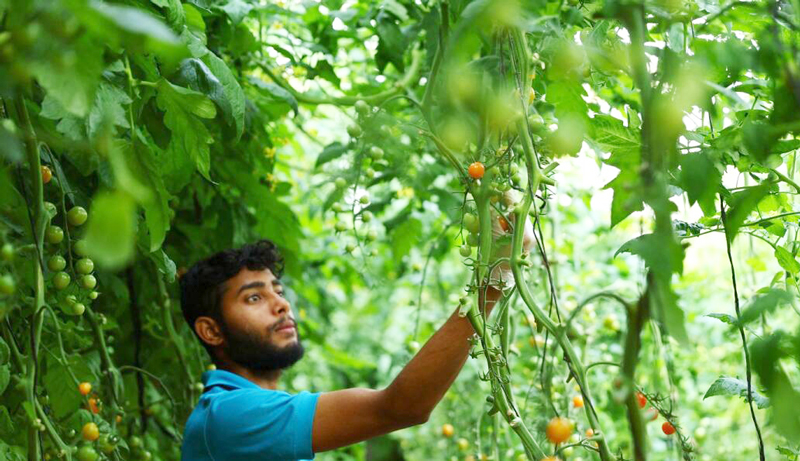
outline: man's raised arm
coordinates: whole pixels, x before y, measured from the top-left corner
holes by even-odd
[[[470,349],[469,338],[475,332],[468,318],[459,318],[457,309],[443,325],[419,351],[386,389],[378,390],[355,388],[321,394],[318,401],[312,431],[312,448],[315,453],[339,448],[400,429],[426,422],[430,414],[452,384],[466,361]],[[489,287],[485,306],[488,314],[502,294],[498,290]]]

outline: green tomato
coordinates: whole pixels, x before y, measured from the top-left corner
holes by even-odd
[[[98,298],[99,294],[97,291],[91,291],[88,296],[91,300],[95,300]]]
[[[143,446],[143,442],[141,438],[137,436],[132,436],[129,441],[128,444],[131,449],[135,449],[144,447]]]
[[[80,447],[77,453],[77,457],[78,461],[96,461],[99,456],[95,449],[90,445],[85,445]]]
[[[374,146],[370,148],[370,157],[374,160],[379,160],[383,157],[384,153],[383,149],[377,146]]]
[[[67,219],[70,225],[77,227],[83,225],[87,221],[88,215],[87,211],[83,207],[79,206],[76,206],[69,210],[67,215]]]
[[[467,244],[471,247],[477,247],[479,244],[479,242],[477,234],[470,233],[467,238]]]
[[[373,218],[374,217],[372,213],[369,211],[364,211],[361,215],[362,221],[366,223],[370,222]]]
[[[76,296],[72,295],[68,295],[65,298],[66,303],[71,306],[77,303],[77,300]]]
[[[9,243],[5,243],[0,250],[0,259],[8,262],[13,260],[15,252],[13,245]]]
[[[57,272],[53,277],[52,281],[54,286],[58,290],[62,290],[66,288],[70,284],[71,278],[66,272]]]
[[[365,117],[369,115],[371,111],[371,108],[369,104],[362,100],[357,100],[354,106],[356,111],[360,116]]]
[[[80,283],[83,288],[89,290],[93,289],[96,285],[97,282],[95,277],[94,276],[89,274],[90,275],[83,275],[80,280]]]
[[[545,121],[541,115],[537,114],[532,114],[528,116],[528,124],[532,132],[537,133],[542,132],[545,128]]]
[[[348,243],[345,248],[347,253],[351,253],[356,250],[356,245],[352,243]]]
[[[9,274],[5,274],[0,277],[0,293],[6,295],[10,295],[14,293],[16,289],[16,283],[13,277]]]
[[[77,272],[81,274],[90,274],[94,269],[94,264],[92,260],[88,258],[83,258],[78,260],[75,267]]]
[[[470,233],[474,234],[479,232],[480,225],[478,218],[474,215],[470,213],[465,213],[463,217],[463,222],[465,227]]]
[[[107,434],[103,434],[98,441],[98,447],[100,451],[107,455],[112,454],[115,448],[115,444],[111,442],[110,438]]]
[[[338,202],[335,202],[331,207],[332,211],[336,212],[334,213],[339,213],[344,211],[342,204]]]
[[[375,230],[371,230],[367,232],[366,239],[371,242],[376,240],[378,236],[377,232]]]
[[[369,197],[366,195],[359,197],[359,202],[362,204],[368,204],[369,202]]]
[[[70,314],[71,313],[72,315],[76,315],[78,316],[82,315],[85,311],[85,305],[81,303],[76,303],[70,307],[72,307]]]
[[[459,250],[460,254],[464,257],[468,257],[471,256],[472,252],[472,248],[468,245],[462,245]]]
[[[375,178],[374,177],[376,173],[375,170],[371,168],[367,168],[365,171],[365,176],[369,179]]]
[[[343,221],[338,221],[335,226],[335,230],[338,232],[342,232],[346,230],[347,230],[348,226],[346,225],[348,224]]]
[[[54,217],[57,213],[57,209],[55,205],[51,202],[46,201],[45,200],[44,205],[45,210],[50,217]]]
[[[356,124],[352,124],[354,125],[349,125],[346,130],[347,130],[348,135],[349,135],[353,138],[357,138],[362,135],[363,131],[360,125]]]
[[[335,180],[335,186],[338,188],[342,188],[346,187],[347,183],[347,181],[343,178],[340,177]]]
[[[66,266],[66,260],[62,256],[58,255],[53,255],[48,261],[47,265],[50,270],[54,272],[63,271]]]
[[[51,225],[46,229],[45,238],[48,243],[54,244],[58,244],[62,241],[64,237],[64,233],[62,229],[57,226]]]
[[[78,256],[84,257],[87,256],[88,246],[85,240],[77,240],[72,246],[73,253]]]

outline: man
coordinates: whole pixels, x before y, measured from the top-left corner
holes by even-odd
[[[281,283],[282,259],[273,242],[264,240],[235,250],[226,250],[196,264],[181,278],[181,301],[184,317],[215,362],[217,369],[203,373],[204,392],[185,425],[182,460],[296,460],[313,458],[315,453],[334,449],[425,422],[463,367],[470,349],[469,338],[475,333],[468,319],[453,313],[387,388],[380,390],[357,388],[318,393],[302,392],[292,395],[277,389],[281,371],[298,361],[304,352],[290,305],[283,295],[284,289]],[[502,293],[490,286],[484,306],[488,314]],[[526,221],[525,249],[531,248],[533,237],[530,222]],[[506,263],[498,278],[509,282],[509,269]]]

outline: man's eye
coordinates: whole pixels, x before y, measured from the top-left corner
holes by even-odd
[[[282,290],[281,292],[277,292],[278,295],[282,297],[285,297],[285,294]]]
[[[250,295],[247,299],[250,301],[256,299],[254,300],[260,299],[260,295],[256,294],[252,294],[254,295]]]

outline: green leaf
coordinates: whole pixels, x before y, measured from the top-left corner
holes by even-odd
[[[95,99],[95,94],[103,69],[103,63],[102,59],[103,47],[97,46],[88,37],[84,36],[75,43],[74,52],[79,58],[71,60],[58,60],[36,61],[31,64],[30,69],[39,83],[46,91],[48,96],[52,97],[66,113],[79,117],[83,117],[87,114]]]
[[[129,195],[118,192],[99,192],[93,199],[89,215],[85,239],[87,244],[89,256],[101,267],[111,270],[115,270],[124,266],[132,260],[134,255],[136,231],[136,215],[135,204]]]
[[[253,5],[248,4],[241,0],[228,0],[221,8],[227,15],[234,25],[239,24],[249,13],[253,9]]]
[[[797,276],[800,271],[800,264],[795,258],[793,254],[781,246],[776,246],[774,254],[779,263],[781,267],[793,276]]]
[[[612,189],[614,193],[611,208],[611,227],[615,226],[632,213],[638,211],[642,211],[644,207],[642,195],[642,188],[639,175],[633,171],[623,170],[611,181],[602,188],[607,189]]]
[[[50,396],[50,405],[56,418],[63,418],[79,409],[82,401],[82,397],[76,388],[77,384],[75,380],[79,382],[85,381],[92,382],[93,378],[92,372],[79,355],[72,355],[67,357],[68,361],[65,366],[52,357],[46,358],[47,370],[42,379],[42,383]]]
[[[406,49],[406,38],[400,28],[390,16],[386,15],[379,15],[377,23],[375,27],[379,40],[377,51],[375,59],[379,71],[383,72],[387,64],[391,62],[400,72],[404,72],[404,67],[403,56]]]
[[[422,222],[415,218],[410,218],[405,220],[392,230],[391,235],[393,256],[398,260],[409,254],[411,250],[418,242],[423,229]]]
[[[2,337],[0,337],[0,365],[4,365],[9,361],[10,357],[10,348]]]
[[[168,155],[177,155],[192,159],[198,171],[207,179],[211,181],[209,174],[210,162],[209,144],[214,142],[213,137],[199,118],[209,119],[214,118],[216,114],[215,106],[207,97],[202,94],[192,90],[174,85],[162,78],[158,83],[158,90],[157,103],[159,108],[165,112],[164,123],[172,133],[168,149]]]
[[[614,256],[616,256],[621,253],[628,253],[636,255],[643,259],[647,267],[661,273],[678,273],[682,272],[682,261],[683,257],[680,245],[676,244],[672,246],[672,250],[669,254],[663,251],[664,243],[659,235],[655,234],[645,234],[626,242],[618,249]]]
[[[245,96],[243,91],[237,80],[226,63],[221,59],[211,52],[202,57],[203,60],[222,84],[225,95],[230,103],[233,118],[236,129],[236,141],[240,138],[244,130],[245,108]]]
[[[155,264],[159,271],[164,274],[167,282],[172,283],[175,281],[176,275],[176,265],[173,260],[169,258],[163,250],[159,248],[159,250],[154,251],[148,255]]]
[[[737,322],[736,317],[733,316],[728,314],[716,313],[711,313],[713,314],[708,314],[705,316],[717,319],[723,322],[724,323],[731,325],[736,325]]]
[[[104,82],[99,87],[96,96],[94,104],[86,120],[87,131],[90,138],[94,138],[100,131],[104,127],[113,127],[118,126],[124,128],[129,128],[128,116],[122,105],[127,105],[131,103],[130,97],[122,90],[114,86]]]
[[[179,44],[179,39],[168,26],[158,19],[139,8],[97,2],[93,2],[91,7],[113,23],[122,30],[128,33],[136,35],[146,36],[165,44]]]
[[[215,103],[222,113],[226,122],[232,126],[235,125],[232,106],[230,101],[225,93],[224,87],[204,61],[196,58],[190,58],[182,61],[178,71],[179,72],[177,81],[175,82],[205,95]]]
[[[690,153],[680,157],[680,165],[681,171],[679,181],[680,187],[686,191],[690,204],[698,203],[706,216],[713,216],[716,212],[715,200],[718,188],[721,186],[722,175],[713,163],[705,153]]]
[[[289,92],[276,84],[265,82],[255,77],[251,77],[250,82],[260,89],[262,94],[277,102],[283,102],[289,105],[297,117],[299,108],[296,98]]]
[[[709,387],[704,396],[703,400],[710,397],[717,396],[739,396],[746,402],[748,401],[747,382],[736,378],[721,376]],[[752,398],[760,410],[771,406],[770,399],[760,394],[751,387]]]
[[[592,120],[588,119],[587,113],[588,109],[583,97],[586,93],[580,82],[571,80],[559,80],[547,86],[547,100],[552,102],[555,107],[555,113],[557,118],[561,119],[568,116],[577,117],[591,125]]]
[[[730,209],[727,213],[727,218],[725,224],[725,233],[728,241],[732,242],[741,226],[745,221],[749,215],[756,207],[760,201],[768,192],[768,186],[764,185],[760,185],[751,187],[735,193],[729,201]]]
[[[348,147],[338,142],[333,142],[324,148],[322,152],[318,156],[315,164],[315,168],[316,168],[337,158],[338,158],[348,151]]]
[[[759,291],[759,293],[742,312],[740,318],[740,323],[743,325],[758,319],[762,315],[770,312],[777,308],[781,304],[792,302],[792,295],[783,290],[774,288],[767,288],[769,289]]]
[[[4,392],[9,384],[10,378],[10,369],[8,365],[0,365],[0,397]]]
[[[590,124],[590,139],[595,143],[605,152],[611,153],[611,157],[605,162],[611,165],[621,169],[639,164],[641,153],[641,135],[639,130],[624,126],[622,121],[608,115],[595,115]]]

